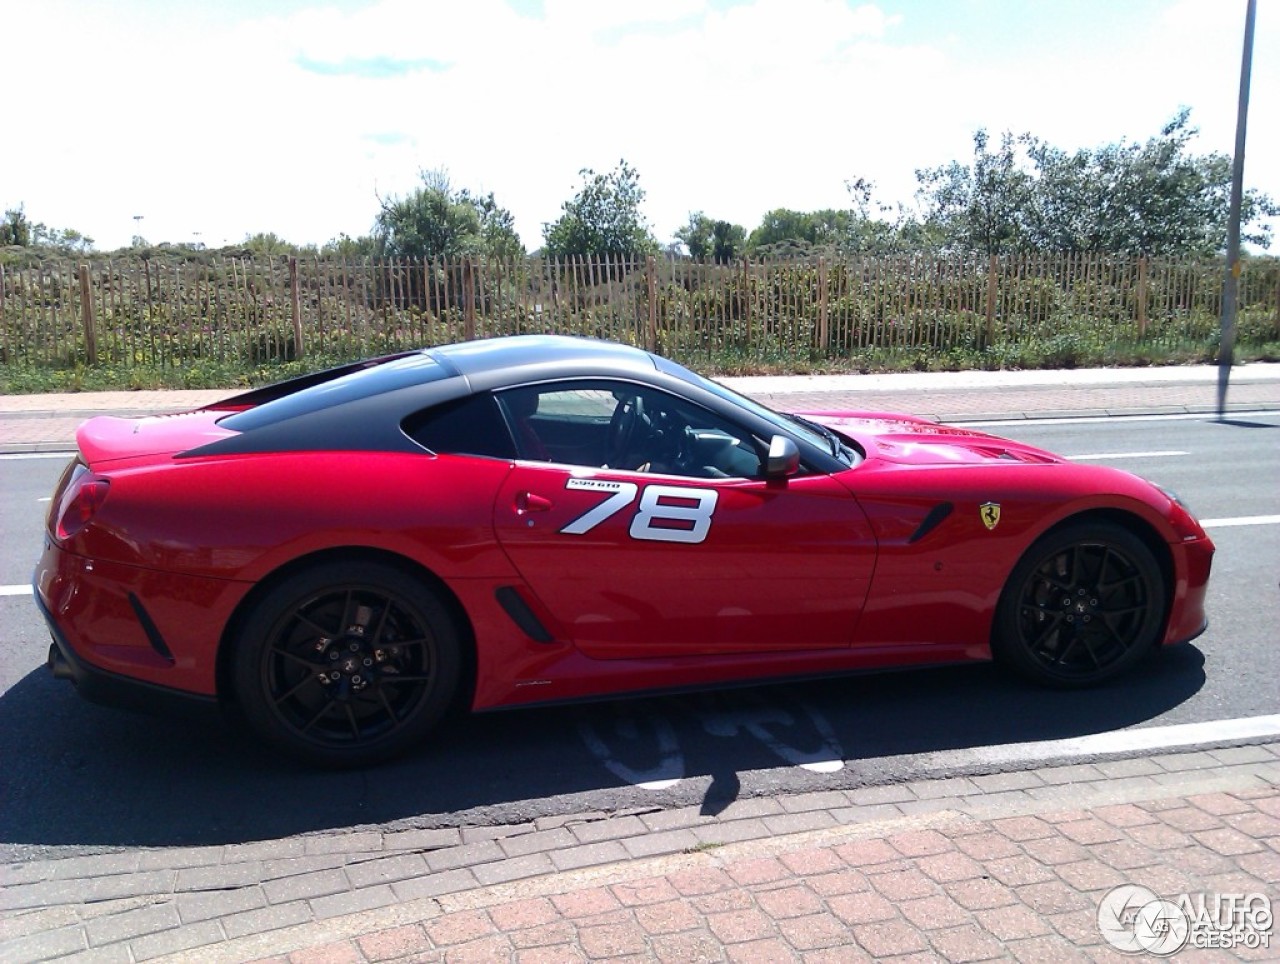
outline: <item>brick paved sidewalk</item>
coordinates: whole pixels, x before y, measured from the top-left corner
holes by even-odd
[[[519,826],[318,835],[215,847],[169,848],[33,861],[0,867],[0,961],[36,961],[65,955],[88,960],[290,961],[741,961],[980,960],[1063,961],[1120,959],[1096,926],[1097,901],[1111,887],[1131,882],[1168,899],[1180,894],[1262,894],[1275,902],[1280,880],[1280,742],[878,786],[737,801],[715,817],[690,808],[547,818]],[[1258,949],[1239,956],[1273,960],[1275,951]]]
[[[601,874],[595,879],[548,882],[550,886],[496,887],[434,902],[428,917],[276,956],[278,961],[537,961],[620,960],[776,962],[860,961],[1115,960],[1128,958],[1105,943],[1097,923],[1097,902],[1112,887],[1136,881],[1158,893],[1275,893],[1280,841],[1280,790],[1260,788],[989,819],[954,814],[801,836],[767,846],[731,847],[660,861],[642,876]],[[1261,950],[1244,958],[1271,958]]]

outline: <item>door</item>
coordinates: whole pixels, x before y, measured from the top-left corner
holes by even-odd
[[[761,440],[751,439],[710,412],[650,389],[636,395],[614,391],[626,420],[641,412],[640,424],[614,425],[597,453],[618,465],[636,464],[644,470],[521,459],[505,481],[495,504],[495,527],[504,550],[556,623],[551,632],[568,637],[591,658],[644,658],[848,647],[868,588],[875,557],[874,540],[864,514],[848,490],[826,475],[798,475],[779,482],[750,477],[752,464],[759,468]],[[567,405],[563,394],[546,397],[539,408],[540,430],[554,437],[558,428],[549,423],[561,409],[582,416],[582,405]],[[720,465],[745,474],[730,476]]]

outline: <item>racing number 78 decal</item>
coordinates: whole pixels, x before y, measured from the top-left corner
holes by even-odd
[[[712,489],[653,484],[645,487],[630,525],[629,534],[633,539],[694,544],[704,542],[710,529],[719,493]],[[566,481],[566,489],[595,491],[608,494],[607,498],[560,529],[560,534],[583,535],[633,504],[639,491],[638,484],[628,482],[572,478]]]

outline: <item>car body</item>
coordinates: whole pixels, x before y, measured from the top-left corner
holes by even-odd
[[[453,704],[481,710],[727,683],[993,658],[1044,684],[1070,686],[1100,682],[1131,668],[1147,651],[1199,635],[1214,544],[1174,496],[1128,472],[1073,463],[1037,448],[904,415],[848,412],[781,415],[650,352],[611,343],[555,336],[516,336],[407,352],[294,379],[187,413],[132,419],[97,417],[78,429],[78,452],[55,490],[34,589],[54,636],[49,665],[94,700],[151,705],[176,697],[237,705],[262,736],[295,755],[326,764],[353,765],[393,755],[424,736]]]

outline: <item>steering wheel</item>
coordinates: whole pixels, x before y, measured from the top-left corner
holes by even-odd
[[[642,399],[639,395],[620,400],[611,417],[608,432],[608,440],[607,465],[614,468],[622,468],[621,463],[637,434],[637,426],[646,421]]]

